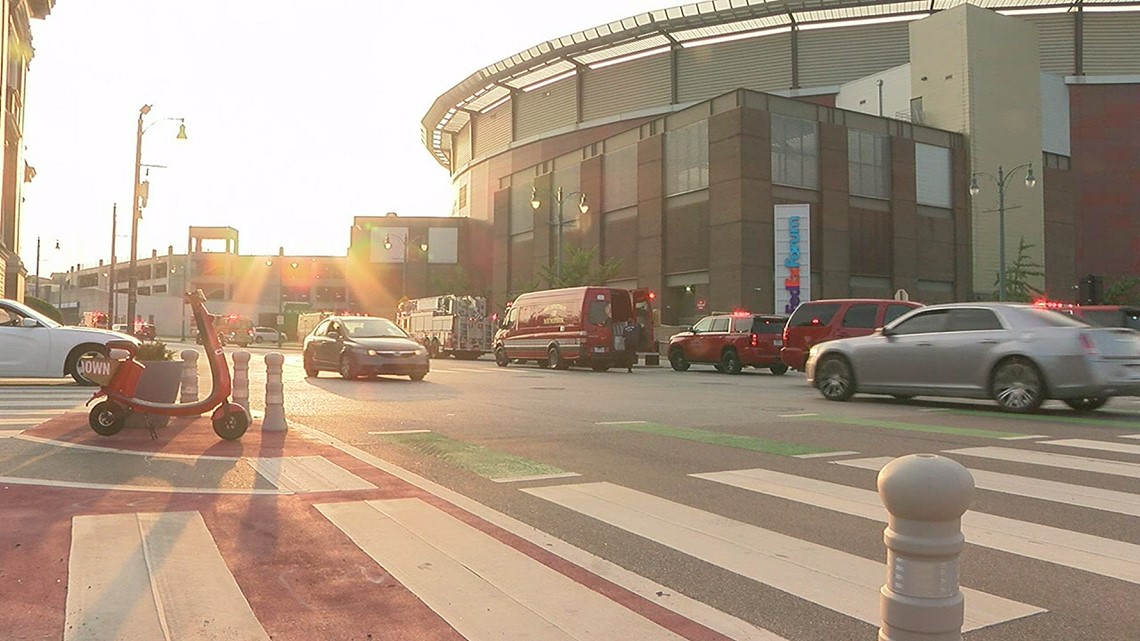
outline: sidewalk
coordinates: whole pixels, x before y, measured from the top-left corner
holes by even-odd
[[[108,438],[90,431],[85,413],[69,412],[23,433],[0,433],[0,617],[0,629],[15,633],[12,639],[151,641],[155,639],[392,639],[772,639],[765,633],[677,594],[662,600],[665,589],[516,521],[320,433],[296,426],[289,433],[261,433],[258,420],[238,443],[218,440],[206,418],[174,419],[153,441],[146,430],[127,430]]]

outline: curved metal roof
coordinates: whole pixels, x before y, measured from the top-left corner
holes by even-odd
[[[1071,11],[1081,4],[1086,10],[1107,5],[1140,7],[1139,0],[729,0],[710,0],[640,14],[540,43],[477,71],[438,97],[421,122],[423,142],[443,166],[449,166],[449,160],[442,147],[443,133],[456,133],[469,121],[471,112],[478,112],[507,99],[514,90],[556,80],[580,68],[676,46],[694,46],[713,39],[806,27],[825,28],[830,23],[840,26],[850,25],[852,21],[910,17],[918,18],[966,3],[998,11],[1039,10]]]

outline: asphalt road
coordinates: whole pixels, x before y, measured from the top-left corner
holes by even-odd
[[[886,559],[882,538],[885,514],[874,495],[877,468],[892,457],[925,452],[945,454],[974,470],[979,489],[965,521],[967,545],[962,557],[961,583],[968,588],[967,610],[989,603],[997,609],[991,622],[967,634],[967,639],[1008,641],[1052,638],[1135,639],[1140,616],[1140,408],[1137,398],[1115,399],[1103,410],[1083,417],[1056,403],[1027,418],[998,414],[991,403],[858,397],[847,403],[825,402],[796,372],[777,377],[759,369],[728,377],[700,365],[683,374],[665,367],[606,372],[541,370],[532,364],[497,368],[492,361],[436,360],[423,383],[395,377],[346,382],[332,372],[306,379],[296,349],[285,349],[285,405],[289,420],[324,432],[682,594],[791,640],[875,638],[878,593],[851,589],[854,579],[833,576]],[[264,348],[254,348],[250,398],[255,411],[264,406]]]

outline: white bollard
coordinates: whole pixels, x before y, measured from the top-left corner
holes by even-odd
[[[189,349],[181,351],[181,355],[183,364],[180,403],[190,403],[198,401],[198,364],[199,354],[196,350]]]
[[[282,354],[273,352],[265,355],[265,362],[267,366],[265,402],[265,412],[262,421],[262,431],[287,431],[288,428],[284,412],[283,397],[282,369],[284,358]]]
[[[232,400],[246,409],[247,415],[251,416],[249,400],[249,364],[251,356],[249,352],[244,350],[239,350],[232,353],[233,365],[232,392]]]
[[[931,454],[917,454],[894,459],[879,472],[877,484],[880,497],[889,514],[884,540],[887,548],[887,578],[880,595],[880,610],[882,621],[878,637],[879,641],[960,641],[964,615],[964,598],[959,585],[959,558],[964,542],[961,526],[961,517],[971,504],[975,491],[974,479],[967,469],[951,459]]]

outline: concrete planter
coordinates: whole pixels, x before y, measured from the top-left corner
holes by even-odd
[[[170,404],[177,402],[181,384],[183,365],[182,361],[148,361],[143,363],[145,368],[136,390],[136,397],[151,402]],[[148,415],[135,410],[128,416],[125,427],[130,428],[146,428],[148,417],[151,428],[166,427],[171,417],[154,414]]]

